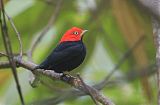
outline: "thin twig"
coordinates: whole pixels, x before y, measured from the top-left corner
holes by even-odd
[[[91,97],[93,101],[96,105],[99,105],[97,101],[96,100],[94,95],[86,85],[83,80],[80,76],[81,75],[77,74],[78,78],[81,80],[82,84],[88,93]]]
[[[113,69],[114,70],[110,70],[112,71],[99,83],[94,86],[95,87],[99,88],[100,89],[101,89],[106,85],[108,81],[112,76],[115,72],[116,71],[117,71],[120,66],[124,63],[129,56],[130,54],[131,56],[131,52],[141,44],[139,43],[142,43],[145,38],[145,37],[143,34],[133,45],[131,48],[126,51],[126,53],[124,53],[124,54],[120,59],[116,65]]]
[[[0,53],[0,57],[4,57],[2,56],[8,57],[10,55],[5,54],[7,53],[1,52]],[[19,56],[19,53],[13,53],[13,56]],[[21,55],[26,56],[27,54],[25,52]]]
[[[56,7],[55,8],[55,12],[54,10],[53,14],[48,22],[48,23],[44,28],[42,32],[36,37],[37,38],[33,40],[30,48],[28,52],[31,58],[32,56],[32,54],[35,49],[40,42],[41,40],[51,27],[55,22],[59,14],[59,13],[61,6],[63,0],[58,0],[57,3]]]
[[[21,59],[23,55],[23,48],[21,39],[20,35],[21,36],[16,27],[11,17],[5,12],[5,14],[10,22],[12,27],[16,34],[19,42],[20,48],[20,52],[19,55]]]
[[[5,16],[5,12],[3,2],[3,0],[1,0],[1,4],[2,10],[0,12],[0,22],[2,34],[2,36],[5,48],[7,55],[9,55],[8,58],[9,62],[11,66],[12,71],[16,84],[18,92],[21,102],[22,105],[25,105],[21,89],[18,78],[17,74],[15,61],[13,60],[13,56],[12,49],[9,36],[8,33],[6,21]],[[1,18],[1,14],[2,12],[2,16]],[[2,20],[3,18],[3,22]]]

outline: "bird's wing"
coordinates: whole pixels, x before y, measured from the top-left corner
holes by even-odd
[[[51,64],[58,65],[68,61],[77,56],[81,53],[81,50],[84,49],[80,46],[79,45],[75,46],[71,46],[62,50],[58,51],[53,51],[53,55],[52,53],[49,57],[49,64],[50,64],[53,65]]]

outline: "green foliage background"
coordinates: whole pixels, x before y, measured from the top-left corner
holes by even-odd
[[[135,77],[133,80],[128,79],[133,75],[128,76],[128,72],[138,72],[152,64],[155,62],[155,47],[154,47],[150,17],[145,11],[138,8],[136,1],[126,0],[63,0],[59,14],[54,24],[44,37],[36,49],[33,54],[33,59],[35,63],[39,64],[57,44],[64,32],[74,26],[89,30],[84,39],[87,49],[87,57],[82,65],[75,70],[75,72],[80,72],[85,82],[91,85],[95,84],[102,80],[114,67],[122,56],[142,35],[146,36],[144,41],[130,56],[121,66],[112,77],[111,80],[116,81],[107,85],[102,91],[102,93],[109,97],[117,105],[152,105],[156,104],[156,88],[155,73],[153,72],[144,78]],[[58,0],[6,0],[5,7],[6,11],[13,19],[18,30],[21,34],[24,52],[27,52],[31,45],[31,41],[40,33],[47,24],[51,16],[55,11],[56,4]],[[29,76],[29,72],[19,67],[18,72],[19,78],[26,104],[36,103],[33,105],[53,105],[54,97],[59,96],[59,97],[65,95],[65,92],[60,92],[55,89],[62,90],[71,87],[58,81],[53,82],[49,81],[50,87],[46,85],[42,84],[37,88],[31,88],[28,82]],[[20,105],[19,99],[13,77],[9,69],[2,69],[0,72],[0,105]],[[57,105],[92,105],[93,103],[90,97],[86,96],[78,98],[67,96],[71,98]],[[13,50],[16,54],[19,50],[19,44],[15,34],[8,21],[9,33],[11,38]],[[0,37],[0,51],[4,51],[1,35]],[[141,81],[147,81],[148,85],[145,84]],[[4,58],[0,58],[1,61],[7,60]],[[24,59],[28,60],[25,56]],[[155,68],[151,68],[152,71]],[[45,104],[41,103],[45,102]]]

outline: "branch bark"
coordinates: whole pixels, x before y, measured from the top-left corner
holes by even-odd
[[[159,25],[158,20],[155,20],[157,19],[153,17],[152,19],[153,29],[153,33],[155,40],[156,47],[157,49],[156,56],[156,60],[157,70],[158,68],[157,73],[157,77],[158,91],[158,105],[160,105],[160,23]]]

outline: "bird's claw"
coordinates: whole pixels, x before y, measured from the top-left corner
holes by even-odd
[[[75,78],[73,76],[69,74],[63,73],[62,77],[61,75],[61,80],[66,81],[64,82],[69,82],[73,79]]]

